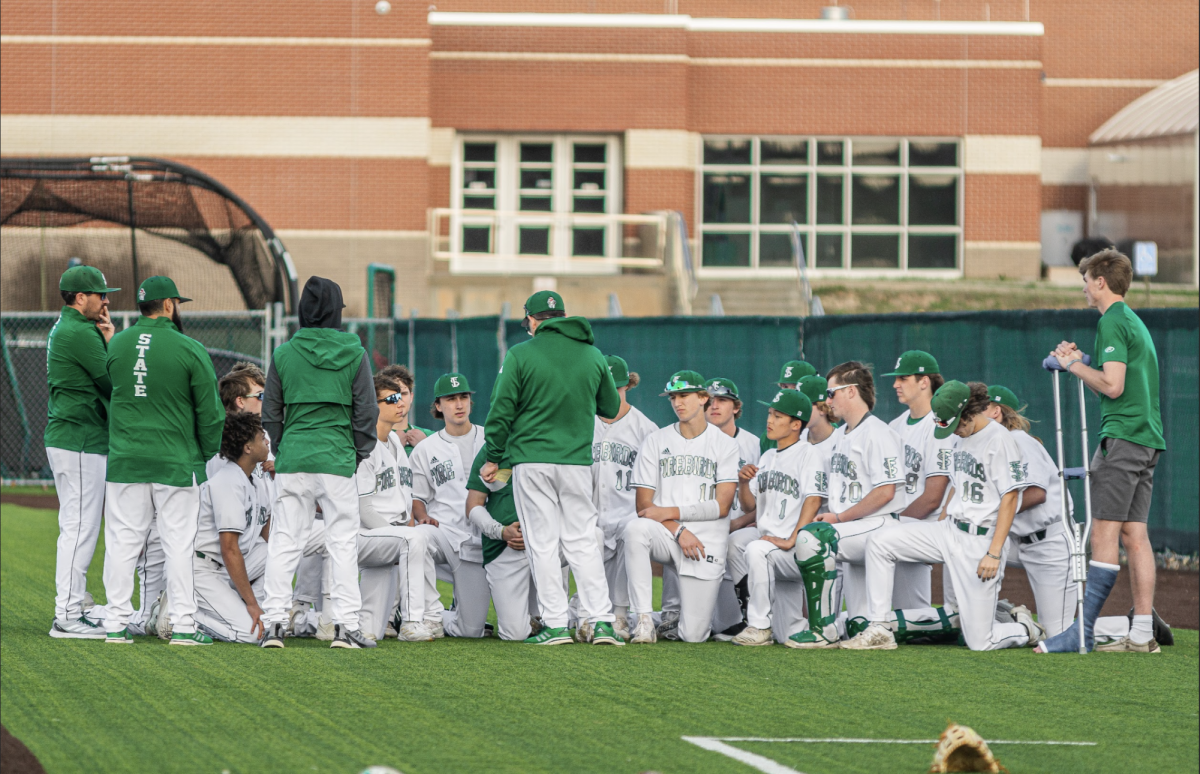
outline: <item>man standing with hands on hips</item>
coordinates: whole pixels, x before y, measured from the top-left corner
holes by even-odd
[[[140,317],[136,324],[113,336],[109,346],[107,368],[113,387],[110,411],[110,449],[107,468],[104,584],[108,600],[105,624],[108,643],[133,643],[126,626],[131,612],[134,567],[148,535],[152,520],[156,518],[166,560],[167,612],[172,625],[171,645],[209,645],[213,639],[196,630],[193,555],[198,527],[201,485],[206,481],[206,462],[219,451],[225,418],[211,358],[201,344],[183,334],[178,306],[185,301],[170,278],[156,275],[144,281],[137,292]]]
[[[92,560],[101,525],[108,446],[108,412],[112,386],[106,368],[107,346],[115,330],[109,318],[107,294],[121,289],[108,287],[102,272],[91,266],[74,266],[61,275],[60,290],[64,303],[60,317],[50,332],[47,346],[48,420],[43,439],[60,502],[56,570],[55,618],[49,633],[54,638],[104,639],[104,629],[86,617],[83,608],[86,592],[86,572]]]
[[[1051,353],[1063,368],[1101,397],[1101,442],[1091,462],[1089,480],[1095,517],[1091,537],[1092,557],[1088,572],[1082,622],[1078,620],[1067,630],[1042,642],[1036,652],[1076,652],[1079,640],[1078,626],[1083,626],[1087,649],[1094,648],[1093,627],[1119,573],[1119,543],[1126,547],[1134,609],[1129,635],[1095,648],[1101,651],[1157,653],[1161,650],[1153,638],[1152,611],[1155,580],[1155,558],[1146,530],[1155,468],[1165,445],[1159,401],[1159,370],[1155,346],[1144,323],[1123,301],[1134,276],[1129,258],[1110,248],[1081,261],[1079,268],[1089,306],[1097,308],[1102,315],[1097,328],[1092,367],[1083,363],[1083,354],[1073,342],[1063,342]]]

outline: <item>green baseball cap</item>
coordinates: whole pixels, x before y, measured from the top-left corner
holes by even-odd
[[[682,370],[673,374],[667,384],[664,392],[659,396],[667,396],[674,393],[695,392],[707,392],[702,375],[692,370]]]
[[[940,374],[940,370],[936,359],[929,353],[919,350],[911,350],[903,353],[898,359],[894,368],[893,372],[882,374],[882,376],[902,376],[919,375]]]
[[[628,386],[630,380],[629,375],[628,363],[621,357],[613,355],[608,355],[605,358],[609,371],[613,378],[616,387]]]
[[[99,269],[90,266],[78,265],[67,269],[60,278],[60,291],[67,292],[105,293],[116,292],[121,289],[108,287],[105,277]]]
[[[824,402],[827,396],[828,383],[826,379],[819,375],[803,376],[799,383],[799,389],[810,401],[812,405]]]
[[[181,302],[191,301],[192,299],[181,296],[174,282],[169,277],[161,276],[151,276],[141,283],[138,292],[137,303],[141,303],[166,299],[176,299]]]
[[[810,364],[805,361],[799,360],[792,360],[785,363],[781,368],[780,374],[777,383],[782,384],[797,384],[802,377],[817,374],[817,370]]]
[[[771,402],[757,401],[761,404],[782,413],[806,422],[811,418],[812,408],[812,402],[804,393],[798,390],[784,389],[777,392]]]
[[[932,408],[935,423],[934,434],[937,439],[944,439],[950,436],[958,427],[962,412],[970,398],[970,388],[961,381],[951,380],[942,385],[935,393],[932,399]]]
[[[992,402],[1007,406],[1015,411],[1020,411],[1020,401],[1013,391],[1002,385],[992,385],[987,388],[990,400]]]
[[[731,380],[724,378],[714,378],[706,381],[704,386],[710,396],[729,398],[735,400],[740,400],[737,385]]]
[[[434,400],[450,395],[466,393],[470,394],[473,393],[469,385],[467,378],[461,373],[448,373],[439,377],[434,386]]]
[[[526,315],[532,315],[548,311],[561,311],[565,312],[565,305],[563,299],[557,292],[548,290],[535,293],[529,297],[525,303],[525,311]]]

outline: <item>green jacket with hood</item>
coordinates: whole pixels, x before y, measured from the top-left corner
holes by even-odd
[[[505,459],[512,464],[539,463],[591,465],[595,415],[613,419],[620,410],[620,398],[604,357],[594,345],[594,337],[588,321],[582,317],[550,318],[539,325],[532,339],[512,347],[505,358],[493,389],[490,409],[485,425],[487,460],[498,464]]]
[[[264,393],[262,421],[276,453],[275,467],[278,473],[314,473],[353,477],[359,462],[368,457],[375,446],[378,412],[372,378],[365,351],[355,335],[340,331],[342,302],[340,287],[331,281],[313,276],[305,286],[299,306],[300,330],[286,343],[275,349]]]

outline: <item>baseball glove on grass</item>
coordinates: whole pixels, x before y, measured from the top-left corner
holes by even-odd
[[[941,774],[947,772],[988,772],[995,773],[1007,771],[994,757],[985,741],[971,728],[953,723],[950,723],[939,739],[933,762],[929,770],[930,774]]]

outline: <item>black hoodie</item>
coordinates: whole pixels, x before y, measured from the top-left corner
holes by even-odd
[[[345,306],[340,286],[336,283],[324,278],[314,276],[309,279],[304,287],[298,307],[299,324],[300,328],[340,328],[342,311]]]

